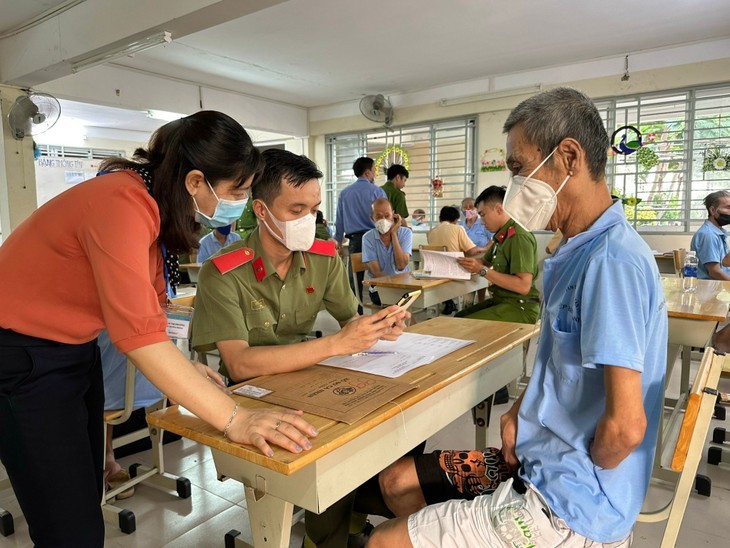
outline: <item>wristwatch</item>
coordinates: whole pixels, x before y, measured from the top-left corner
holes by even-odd
[[[478,274],[482,277],[486,277],[487,274],[490,268],[485,266],[480,270]]]

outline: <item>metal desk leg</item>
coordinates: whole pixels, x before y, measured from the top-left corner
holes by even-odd
[[[475,444],[474,449],[483,450],[488,447],[489,433],[489,427],[492,408],[493,396],[489,396],[489,397],[472,408],[472,413],[475,424]]]
[[[251,529],[255,548],[263,547],[272,548],[288,548],[290,540],[294,504],[265,493],[248,486],[244,486]],[[225,535],[225,548],[242,547],[251,548],[250,544],[238,538],[240,532],[233,530]]]

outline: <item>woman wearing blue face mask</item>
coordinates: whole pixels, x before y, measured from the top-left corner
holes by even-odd
[[[241,215],[252,178],[262,167],[261,158],[244,129],[235,120],[220,112],[204,111],[167,124],[154,133],[147,149],[138,149],[132,160],[116,158],[105,161],[101,167],[105,174],[73,187],[37,210],[7,238],[0,251],[0,455],[37,546],[104,546],[104,529],[101,511],[103,456],[103,389],[97,335],[106,327],[111,340],[160,390],[236,442],[254,445],[269,455],[271,442],[296,453],[311,446],[306,437],[317,432],[295,412],[251,412],[242,408],[215,384],[223,384],[216,372],[186,359],[166,335],[167,318],[160,305],[165,302],[165,285],[176,286],[178,278],[176,254],[197,248],[198,221],[214,227],[230,224]],[[55,283],[48,283],[49,272]]]

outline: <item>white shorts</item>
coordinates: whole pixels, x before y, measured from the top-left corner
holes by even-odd
[[[572,531],[563,520],[553,515],[537,491],[528,486],[525,495],[518,494],[512,487],[514,481],[510,479],[500,485],[492,495],[479,496],[472,500],[453,500],[429,506],[409,517],[408,522],[409,535],[414,548],[441,548],[501,547],[508,548],[550,548],[558,546],[568,548],[625,548],[631,545],[631,535],[622,541],[606,544],[595,542]]]

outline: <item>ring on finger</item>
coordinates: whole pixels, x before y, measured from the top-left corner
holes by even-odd
[[[274,428],[275,431],[279,431],[278,430],[281,425],[281,421],[279,420],[278,419]]]

